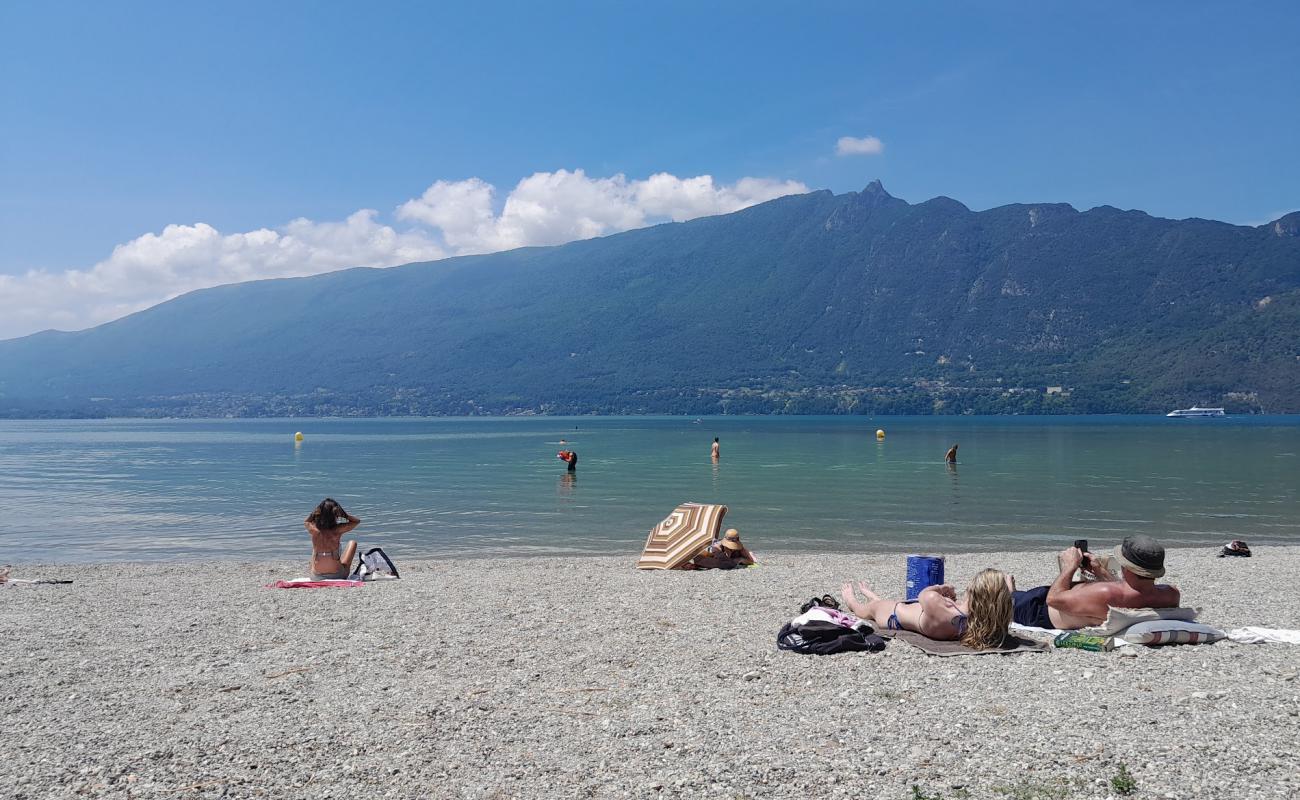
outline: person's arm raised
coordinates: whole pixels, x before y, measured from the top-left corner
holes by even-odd
[[[1071,547],[1060,554],[1060,573],[1049,588],[1046,600],[1048,607],[1066,614],[1096,617],[1099,604],[1104,607],[1109,599],[1111,584],[1105,582],[1072,584],[1072,577],[1085,556],[1078,548]]]

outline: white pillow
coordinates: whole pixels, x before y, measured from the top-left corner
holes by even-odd
[[[1186,607],[1162,608],[1117,608],[1111,607],[1102,625],[1083,630],[1087,634],[1106,636],[1118,635],[1131,626],[1141,622],[1163,620],[1194,621],[1199,613],[1199,609]]]
[[[1155,620],[1136,623],[1122,633],[1121,638],[1131,643],[1148,645],[1213,643],[1226,637],[1226,633],[1222,630],[1200,623],[1172,620]]]

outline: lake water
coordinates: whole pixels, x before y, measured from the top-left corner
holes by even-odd
[[[310,548],[301,519],[327,494],[365,521],[357,533],[363,546],[379,543],[396,559],[478,553],[506,554],[627,552],[640,548],[650,527],[685,500],[728,504],[727,525],[738,527],[755,551],[945,551],[1064,546],[1081,537],[1103,547],[1133,532],[1151,533],[1169,544],[1218,544],[1237,537],[1255,543],[1300,543],[1300,418],[1242,417],[1212,421],[1110,416],[1061,418],[825,417],[589,418],[0,421],[0,561],[87,561],[307,556]],[[554,454],[564,446],[579,452],[578,470],[570,477]],[[945,466],[942,455],[959,441],[960,464]],[[708,452],[713,436],[721,437],[722,459],[714,465]]]

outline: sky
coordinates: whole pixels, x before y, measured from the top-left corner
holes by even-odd
[[[1294,86],[1300,71],[1300,2],[1142,2],[682,2],[420,3],[368,2],[77,3],[0,1],[0,308],[0,339],[46,329],[83,329],[203,286],[364,266],[383,266],[603,235],[659,222],[729,212],[785,194],[813,190],[856,191],[878,177],[890,193],[915,203],[944,194],[978,210],[1016,202],[1068,202],[1081,210],[1105,204],[1173,218],[1203,217],[1256,226],[1300,207],[1300,108]]]

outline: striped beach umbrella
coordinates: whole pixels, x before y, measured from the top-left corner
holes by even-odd
[[[650,531],[644,550],[637,564],[638,569],[673,569],[687,562],[716,538],[727,509],[726,505],[691,503],[680,504],[673,512]]]

